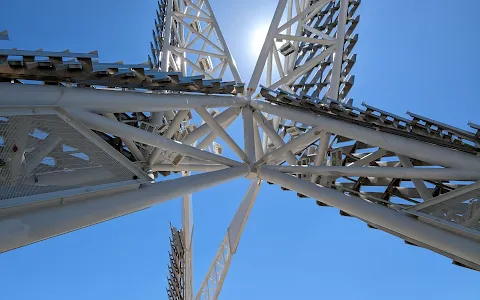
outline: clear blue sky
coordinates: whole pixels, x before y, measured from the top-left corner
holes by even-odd
[[[312,199],[298,199],[293,192],[282,192],[279,187],[263,185],[221,294],[221,299],[407,299],[477,299],[480,273],[453,266],[450,260],[421,248],[404,245],[402,240],[369,228],[358,220],[339,216],[337,209],[317,207]],[[354,72],[356,80],[352,95],[358,105],[363,101],[400,115],[409,110],[465,129],[468,120],[479,122],[477,78],[480,62],[477,57],[480,0],[466,0],[453,10],[452,1],[440,0],[373,1],[363,0],[360,9],[359,42],[356,47],[358,58]],[[0,255],[0,299],[18,300],[43,299],[55,300],[116,299],[165,299],[169,221],[180,225],[180,201],[172,201],[144,211]],[[0,48],[39,49],[61,51],[68,48],[75,52],[98,50],[102,61],[113,62],[120,60],[130,63],[146,61],[156,5],[155,0],[141,1],[112,0],[92,1],[41,1],[24,0],[20,1],[2,1],[0,12],[0,30],[9,29],[12,41],[0,43]],[[223,237],[226,228],[247,187],[246,179],[194,194],[195,223],[194,254],[195,287],[199,285]],[[255,27],[266,25],[273,14],[277,1],[256,0],[232,1],[210,0],[245,82],[249,78],[255,61],[250,42]]]

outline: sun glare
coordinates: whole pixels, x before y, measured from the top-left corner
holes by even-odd
[[[251,37],[250,41],[251,45],[251,50],[253,54],[258,55],[260,52],[264,42],[266,35],[268,31],[268,25],[264,25],[260,26],[257,26],[254,30]]]

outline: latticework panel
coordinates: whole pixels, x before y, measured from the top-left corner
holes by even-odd
[[[169,264],[168,268],[169,272],[167,294],[169,300],[181,300],[185,299],[185,262],[184,235],[183,230],[179,230],[171,225],[172,238],[170,239],[170,243],[171,249],[169,253]]]
[[[17,116],[0,117],[0,200],[22,197],[83,187],[137,179],[136,175],[122,164],[80,133],[58,116],[51,115]]]
[[[342,59],[343,63],[341,75],[341,85],[339,93],[339,100],[343,100],[347,98],[348,94],[354,83],[354,76],[349,74],[356,61],[356,54],[351,53],[358,40],[358,34],[353,34],[359,22],[359,15],[355,15],[361,1],[355,0],[350,0],[349,3],[346,23],[345,33],[344,54]],[[304,74],[290,86],[295,93],[302,96],[306,95],[318,98],[323,98],[327,91],[331,80],[333,61],[333,54],[329,54],[327,58],[315,67],[311,69]],[[301,36],[308,38],[319,38],[319,36],[311,31],[316,31],[332,38],[339,35],[336,31],[338,28],[338,21],[340,6],[340,1],[332,1],[327,4],[316,14],[306,22],[306,28],[302,29]],[[328,46],[319,44],[314,44],[306,42],[301,42],[298,46],[298,50],[296,54],[294,69],[297,68],[315,58],[321,52],[326,50]],[[312,5],[319,1],[311,1]]]

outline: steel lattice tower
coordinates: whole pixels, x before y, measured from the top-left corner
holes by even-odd
[[[409,244],[425,248],[452,259],[455,264],[480,271],[480,190],[479,125],[468,123],[472,130],[463,130],[411,112],[403,117],[369,105],[356,106],[348,94],[354,85],[355,46],[359,38],[357,33],[359,0],[279,0],[249,84],[243,84],[232,55],[208,0],[159,0],[157,9],[148,64],[129,64],[97,62],[98,53],[56,52],[0,49],[0,253],[148,208],[177,197],[182,197],[182,229],[171,228],[167,294],[170,299],[217,299],[261,184],[266,182],[315,200],[317,205],[338,208],[341,215],[360,219],[369,226],[399,237]],[[251,179],[251,184],[235,214],[199,290],[194,294],[192,271],[192,244],[193,226],[191,194],[227,181],[244,177]],[[240,114],[243,120],[244,146],[240,147],[226,129]],[[239,160],[221,155],[223,147],[229,147]],[[172,176],[175,172],[183,176],[156,182],[155,178]],[[8,40],[8,34],[3,30],[0,40]],[[226,145],[215,142],[219,136]]]

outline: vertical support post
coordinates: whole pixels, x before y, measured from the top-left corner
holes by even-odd
[[[349,0],[340,0],[340,9],[338,19],[335,50],[333,57],[333,63],[330,86],[326,96],[332,99],[338,100],[341,78],[345,37],[345,33],[346,25],[348,10]]]
[[[168,72],[169,68],[169,60],[170,52],[169,48],[170,44],[172,27],[173,2],[173,0],[167,0],[166,16],[165,31],[165,36],[163,45],[162,49],[162,53],[160,69],[161,71]]]
[[[266,86],[268,86],[272,85],[272,62],[273,48],[269,53],[267,59],[267,65],[266,82]]]
[[[283,146],[285,143],[283,139],[279,137],[277,133],[270,125],[268,121],[260,112],[256,111],[253,114],[253,116],[258,125],[262,127],[263,130],[276,146],[279,147]],[[297,160],[295,156],[292,152],[293,151],[288,151],[283,155],[285,156],[285,160],[291,165],[296,165],[297,161]]]
[[[290,60],[295,60],[295,56],[294,58],[292,55],[288,55],[284,57],[284,74],[288,74],[289,70],[290,62]],[[287,7],[287,22],[292,19],[293,0],[288,0]],[[291,26],[289,26],[286,33],[287,35],[291,35]],[[266,85],[268,86],[272,85],[270,84],[271,85]],[[298,27],[300,25],[299,23]]]
[[[258,127],[255,121],[253,121],[254,133],[255,152],[256,154],[256,161],[260,160],[264,155],[264,154],[262,146],[262,142],[260,138],[259,128]]]
[[[252,111],[251,107],[248,105],[242,108],[242,113],[244,128],[244,147],[248,162],[252,167],[255,162],[255,146],[254,137],[253,118]]]
[[[182,219],[185,242],[184,246],[185,252],[185,292],[186,300],[193,300],[193,249],[192,245],[193,241],[193,217],[192,198],[192,194],[187,194],[183,196],[182,207]],[[182,176],[189,176],[191,172],[182,172]]]
[[[314,162],[314,166],[321,166],[325,165],[326,161],[326,155],[328,148],[331,134],[323,130],[320,136],[320,141],[319,145],[317,149],[316,156]],[[312,173],[311,180],[312,183],[316,183],[317,179],[318,179],[318,175]]]

